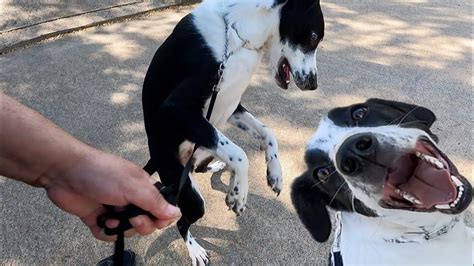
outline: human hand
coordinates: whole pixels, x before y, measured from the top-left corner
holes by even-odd
[[[125,232],[125,236],[130,236],[137,232],[143,236],[165,227],[174,222],[181,214],[178,208],[169,204],[153,185],[153,181],[146,172],[134,164],[119,157],[90,148],[86,152],[82,152],[80,158],[64,165],[49,176],[43,177],[41,182],[52,202],[63,210],[79,217],[89,228],[94,236],[98,239],[106,241],[114,241],[117,236],[107,236],[97,224],[97,217],[106,211],[102,204],[117,206],[125,206],[129,204],[133,204],[149,212],[158,219],[152,220],[146,215],[135,216],[129,220],[134,229]],[[118,226],[119,220],[106,220],[107,227],[112,228]]]

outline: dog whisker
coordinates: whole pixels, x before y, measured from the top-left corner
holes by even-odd
[[[331,206],[332,203],[339,192],[346,183],[347,185],[347,183],[345,180],[344,183],[341,184],[333,196],[328,205],[329,206]]]
[[[413,121],[409,121],[402,123],[398,124],[401,126],[404,125],[408,125],[414,123],[421,123],[419,122],[423,123],[425,121],[419,120],[415,120]]]
[[[405,114],[401,116],[396,118],[389,123],[387,124],[389,125],[393,125],[397,120],[398,122],[397,126],[400,126],[407,117],[417,109],[420,107],[416,106],[414,107],[413,107],[410,111]]]

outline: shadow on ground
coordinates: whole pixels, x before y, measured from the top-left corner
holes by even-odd
[[[431,108],[440,118],[434,130],[440,137],[442,146],[472,181],[472,143],[465,136],[472,136],[471,36],[471,6],[464,1],[420,1],[416,3],[376,1],[356,2],[334,0],[323,2],[327,25],[327,33],[318,54],[319,80],[320,89],[314,92],[302,92],[293,87],[286,91],[277,89],[266,68],[260,68],[243,100],[244,105],[273,130],[279,139],[285,182],[284,190],[278,199],[266,186],[264,155],[259,152],[256,142],[234,129],[226,128],[225,132],[247,151],[251,162],[249,210],[239,219],[225,207],[223,190],[229,174],[219,176],[199,175],[198,181],[206,200],[206,216],[190,229],[210,253],[212,262],[218,264],[280,263],[325,265],[329,245],[315,243],[301,226],[290,203],[289,189],[292,179],[305,170],[302,159],[305,144],[313,132],[321,116],[330,108],[376,97],[412,102]],[[189,9],[174,11],[168,10],[143,19],[105,26],[73,34],[0,57],[0,89],[38,111],[81,140],[99,148],[124,157],[141,165],[147,161],[148,153],[142,119],[141,100],[141,87],[147,67],[156,49],[171,31],[176,23]],[[49,202],[42,191],[0,178],[3,209],[1,215],[3,247],[0,257],[1,264],[92,264],[112,252],[111,246],[94,240],[78,220],[60,211]],[[146,264],[177,264],[190,263],[175,226],[147,237],[130,239],[127,243],[142,256]]]

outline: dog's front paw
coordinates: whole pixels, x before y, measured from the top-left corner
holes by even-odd
[[[247,186],[240,183],[236,183],[232,185],[231,185],[225,199],[226,203],[229,208],[229,210],[231,209],[239,216],[245,211],[247,198],[248,190]]]
[[[277,158],[273,158],[268,162],[267,167],[267,182],[273,191],[279,195],[282,189],[283,182],[281,166],[279,161]]]

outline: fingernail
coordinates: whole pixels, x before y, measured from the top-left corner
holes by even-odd
[[[172,215],[177,218],[181,216],[181,212],[179,208],[170,204],[168,204],[168,206],[166,210],[166,212]]]

